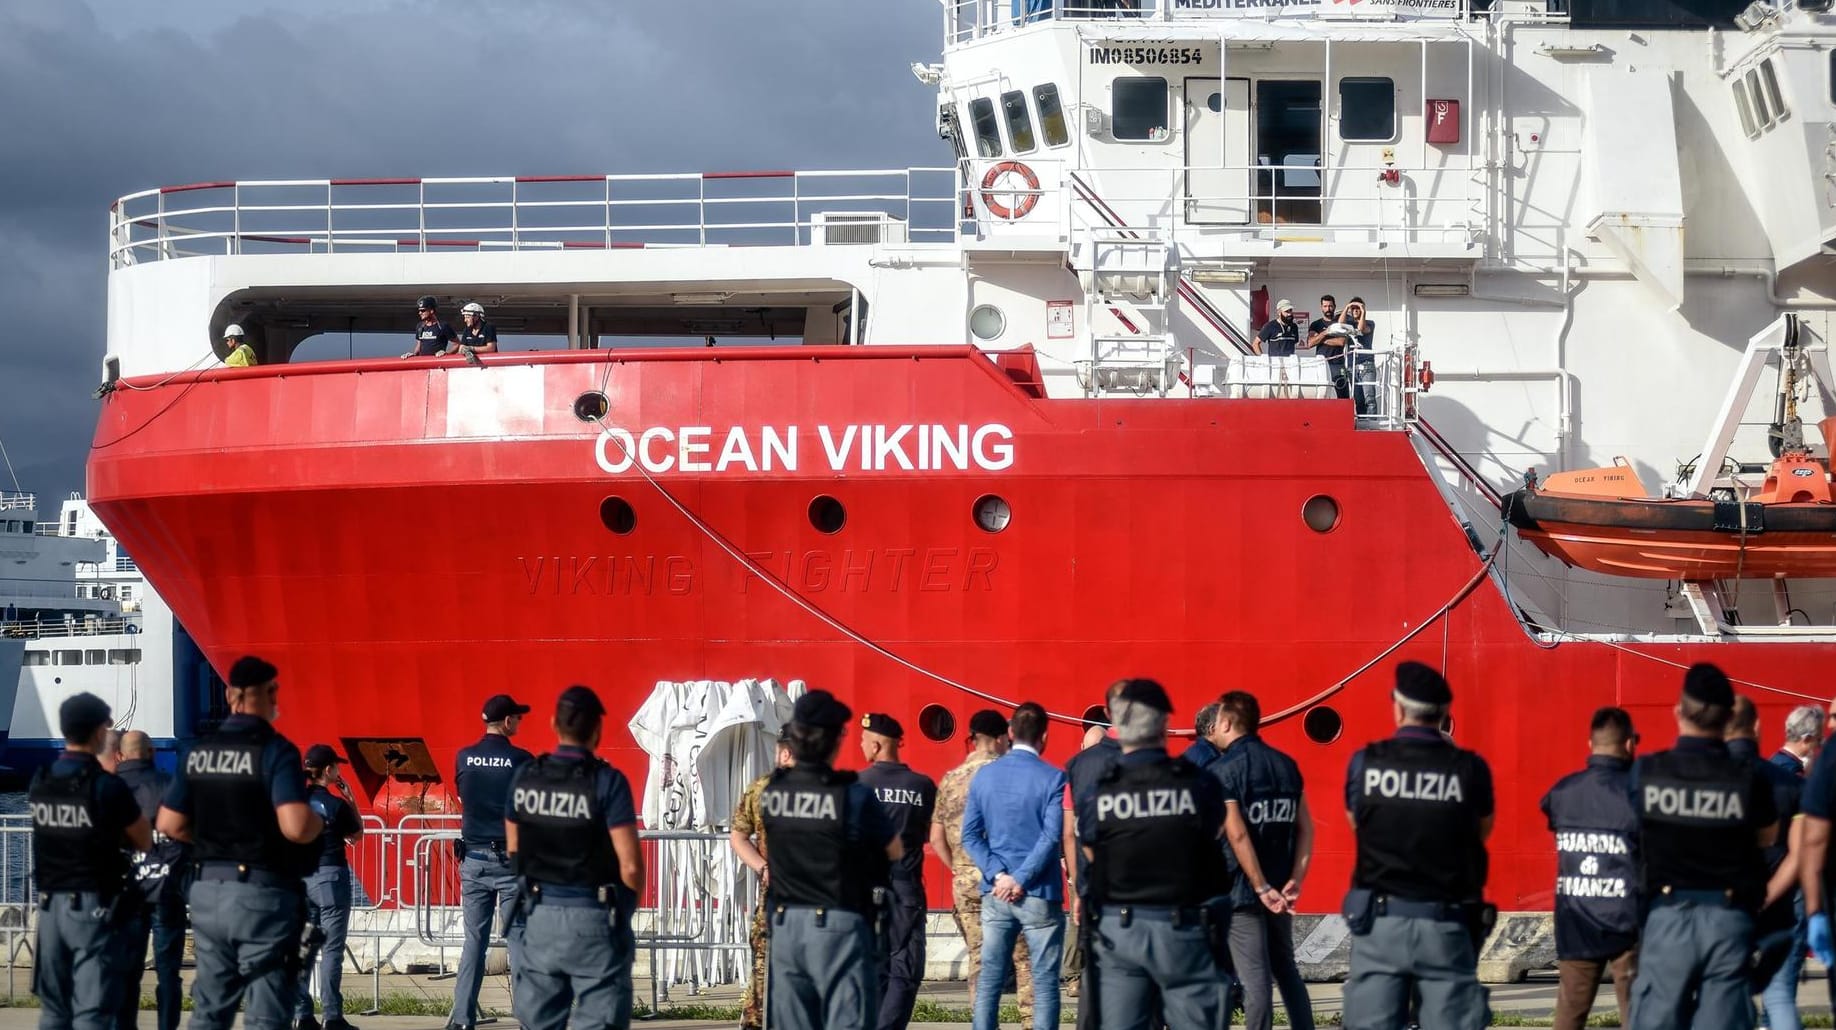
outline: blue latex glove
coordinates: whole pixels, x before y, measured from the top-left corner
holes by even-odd
[[[1832,933],[1830,919],[1827,913],[1819,912],[1810,916],[1808,923],[1808,935],[1810,948],[1820,962],[1828,967],[1836,961],[1836,954],[1832,947]]]

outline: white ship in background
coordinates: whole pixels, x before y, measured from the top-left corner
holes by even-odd
[[[9,647],[0,648],[0,709],[8,713],[4,763],[17,771],[38,766],[62,750],[56,712],[63,701],[77,692],[92,692],[110,704],[118,727],[146,731],[163,750],[194,727],[197,705],[179,705],[175,688],[180,664],[194,672],[201,667],[171,612],[82,499],[74,494],[63,502],[55,517],[47,520],[34,493],[0,493],[0,637]],[[188,697],[208,702],[207,695],[194,691]],[[9,661],[9,648],[20,653]]]

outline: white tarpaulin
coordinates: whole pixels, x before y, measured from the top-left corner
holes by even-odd
[[[803,681],[792,680],[787,690],[771,679],[736,681],[660,681],[629,723],[630,733],[650,757],[640,811],[646,830],[715,834],[729,827],[733,809],[746,785],[772,768],[777,734],[789,719],[794,699],[806,690]],[[700,943],[745,941],[756,885],[722,838],[709,841],[665,841],[650,852],[658,901],[657,935]],[[660,954],[654,974],[664,983],[732,983],[744,978],[751,964],[742,950],[672,950]]]

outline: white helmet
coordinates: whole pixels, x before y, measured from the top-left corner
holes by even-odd
[[[479,304],[475,302],[469,302],[462,309],[462,314],[467,314],[476,315],[482,318],[484,311],[483,307]]]
[[[240,325],[232,323],[226,327],[223,333],[224,339],[233,338],[243,338],[246,334]]]

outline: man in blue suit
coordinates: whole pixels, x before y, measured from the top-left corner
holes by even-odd
[[[1013,744],[1009,753],[985,766],[971,782],[963,823],[962,843],[983,876],[981,969],[975,999],[973,1030],[997,1030],[1001,986],[1008,973],[1017,936],[1024,935],[1032,958],[1035,1030],[1057,1030],[1060,1009],[1059,986],[1064,926],[1062,877],[1060,867],[1065,775],[1042,758],[1048,718],[1041,705],[1028,701],[1017,708],[1008,725]]]

